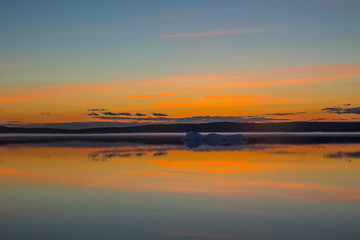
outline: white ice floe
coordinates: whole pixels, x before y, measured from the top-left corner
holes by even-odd
[[[247,136],[240,134],[224,135],[220,134],[212,133],[205,135],[203,135],[197,132],[193,132],[191,131],[187,133],[186,134],[182,139],[186,144],[187,146],[196,147],[201,145],[204,144],[211,146],[228,145],[234,145],[243,144],[247,142],[248,138]]]

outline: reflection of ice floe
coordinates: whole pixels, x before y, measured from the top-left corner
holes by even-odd
[[[191,131],[186,134],[182,140],[185,142],[186,146],[190,148],[194,148],[203,145],[213,146],[234,145],[241,145],[246,144],[248,140],[247,136],[241,134],[225,135],[218,134],[214,133],[203,135],[197,132],[193,132]]]

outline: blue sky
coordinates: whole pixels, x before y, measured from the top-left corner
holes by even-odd
[[[5,95],[12,88],[34,88],[66,86],[70,84],[80,84],[101,83],[115,80],[124,83],[138,79],[151,79],[184,76],[262,71],[276,71],[284,69],[314,66],[339,66],[358,65],[360,58],[360,31],[358,31],[360,2],[353,0],[254,0],[244,1],[236,0],[126,1],[11,1],[1,1],[0,10],[0,81]],[[337,100],[332,100],[325,107],[347,103]],[[140,90],[138,94],[157,94],[161,89],[146,92]],[[277,90],[284,93],[289,90]],[[187,94],[185,88],[182,93]]]

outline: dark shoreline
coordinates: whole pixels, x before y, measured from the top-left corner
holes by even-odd
[[[152,124],[128,127],[110,127],[98,128],[76,129],[39,128],[9,127],[0,126],[0,133],[38,133],[53,134],[57,133],[62,134],[88,134],[111,133],[185,133],[190,131],[203,132],[360,132],[360,122],[293,122],[271,123],[249,123],[227,122],[214,122],[210,123],[186,124]]]
[[[184,143],[181,136],[166,136],[153,138],[140,136],[136,137],[117,136],[111,137],[105,137],[83,136],[69,137],[64,136],[60,137],[7,137],[9,138],[1,137],[0,140],[0,146],[3,146],[13,144],[42,144],[46,143],[69,142],[98,143],[107,143],[112,144],[131,143],[154,145],[166,144],[169,145],[184,145]],[[289,136],[291,137],[283,136],[251,136],[246,144],[248,145],[257,144],[322,144],[329,143],[327,144],[346,143],[360,143],[360,135],[355,136]]]

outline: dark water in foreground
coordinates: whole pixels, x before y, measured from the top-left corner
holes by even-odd
[[[360,240],[360,143],[326,144],[256,144],[212,147],[203,145],[191,150],[184,145],[129,143],[86,143],[78,141],[73,142],[7,144],[0,147],[0,239],[8,240],[29,239],[62,239],[116,240],[120,239],[153,240],[189,240],[236,239],[245,240],[310,239],[325,240],[337,239]]]

